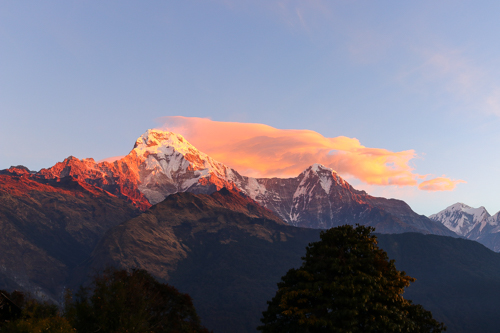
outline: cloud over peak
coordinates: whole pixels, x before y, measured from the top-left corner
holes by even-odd
[[[162,129],[180,133],[196,147],[205,153],[248,176],[259,177],[294,177],[312,164],[320,163],[333,169],[340,174],[354,177],[368,184],[379,185],[418,186],[418,181],[426,177],[414,172],[414,168],[409,165],[409,161],[417,156],[414,150],[395,152],[381,148],[372,148],[362,145],[358,139],[343,136],[328,138],[314,131],[309,130],[279,129],[263,124],[213,121],[205,118],[170,116],[159,119],[163,124]],[[423,190],[439,190],[438,183],[431,180],[420,184],[419,188]],[[452,181],[446,178],[439,178],[443,183],[446,179],[453,187],[442,186],[443,190],[452,189],[459,181]]]

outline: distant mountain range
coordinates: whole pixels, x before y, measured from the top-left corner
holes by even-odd
[[[500,252],[500,212],[496,213],[495,215],[491,216],[484,207],[474,208],[462,203],[457,203],[450,206],[436,214],[429,216],[431,220],[441,223],[449,229],[455,232],[456,234],[465,238],[477,241],[496,252]]]
[[[215,160],[198,150],[179,134],[157,130],[149,130],[136,140],[133,150],[126,156],[113,162],[95,162],[92,158],[82,160],[70,157],[50,168],[33,173],[21,168],[12,168],[5,172],[16,174],[27,174],[34,179],[54,180],[69,177],[88,183],[127,200],[142,210],[165,199],[168,195],[179,192],[203,193],[209,194],[224,187],[233,190],[239,191],[275,213],[290,225],[313,228],[328,228],[348,223],[352,224],[357,223],[374,226],[378,232],[389,233],[415,232],[454,236],[454,232],[422,215],[416,214],[404,201],[370,196],[366,192],[356,190],[331,169],[318,164],[312,165],[295,178],[253,178],[240,175],[237,171]]]

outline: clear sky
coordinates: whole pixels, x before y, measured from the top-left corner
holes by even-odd
[[[457,202],[486,207],[492,215],[500,210],[500,158],[497,150],[500,145],[500,26],[498,1],[314,1],[232,0],[176,1],[2,1],[0,5],[0,170],[20,163],[34,170],[51,166],[69,156],[99,159],[128,153],[139,136],[149,128],[165,126],[177,116],[189,117],[186,124],[195,123],[206,117],[214,127],[220,122],[266,124],[282,137],[292,137],[289,130],[309,130],[335,154],[339,151],[351,157],[346,165],[332,159],[339,172],[354,186],[374,195],[404,199],[417,213],[429,215]],[[398,156],[404,160],[382,160],[386,167],[413,181],[403,182],[366,177],[366,169],[379,152],[389,157]],[[431,191],[420,189],[418,185],[439,177],[455,182],[452,191]],[[347,150],[338,149],[339,136],[354,144]]]

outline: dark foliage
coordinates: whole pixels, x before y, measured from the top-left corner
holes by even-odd
[[[4,290],[0,290],[0,326],[4,326],[3,325],[17,319],[21,316],[22,309],[21,308],[25,301],[25,297],[23,293],[16,291],[10,293]]]
[[[68,298],[65,311],[66,315],[77,331],[82,333],[93,332],[111,333],[118,332],[140,333],[153,332],[209,332],[201,325],[189,295],[178,292],[174,287],[158,282],[147,271],[135,269],[130,272],[123,270],[107,269],[103,274],[95,276],[90,294],[88,288],[81,288],[73,301]]]
[[[69,322],[60,315],[58,307],[54,304],[47,302],[40,302],[36,300],[29,295],[16,291],[9,293],[2,291],[1,294],[4,304],[9,304],[10,318],[3,317],[0,326],[0,332],[11,333],[69,333],[74,331]]]
[[[263,312],[262,325],[258,329],[264,332],[417,332],[440,332],[445,329],[443,325],[434,320],[430,312],[402,297],[404,290],[414,279],[395,269],[394,260],[389,260],[385,251],[378,248],[376,238],[370,233],[375,229],[370,227],[346,225],[321,232],[320,241],[309,244],[302,266],[298,269],[290,269],[278,285],[276,296],[269,303],[267,311]]]

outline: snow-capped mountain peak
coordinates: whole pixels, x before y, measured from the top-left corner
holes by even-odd
[[[218,190],[223,187],[233,188],[232,180],[234,176],[233,170],[200,151],[192,145],[180,134],[156,129],[150,129],[138,138],[130,155],[136,155],[140,161],[140,181],[139,190],[144,193],[151,203],[161,202],[167,194],[186,191],[197,191],[194,187],[204,186],[210,183],[215,183]]]
[[[330,172],[334,172],[334,170],[323,165],[318,163],[316,163],[312,165],[311,164],[310,169],[315,172],[317,172],[316,173],[325,171]]]
[[[346,187],[350,188],[350,185],[338,175],[336,171],[321,164],[315,163],[304,171],[306,175],[310,173],[315,175],[319,178],[321,187],[324,189],[327,194],[329,194],[332,187],[335,183],[337,186]]]
[[[329,168],[326,167],[321,164],[316,163],[306,170],[306,174],[308,171],[312,172],[317,175],[320,181],[320,184],[326,194],[329,194],[332,185],[335,180],[332,176],[334,173],[333,169]]]
[[[138,153],[145,154],[146,152],[156,154],[160,154],[164,152],[166,148],[173,148],[177,151],[183,154],[186,154],[193,151],[197,151],[197,149],[193,146],[181,135],[176,133],[154,129],[149,129],[143,134],[138,138],[134,146],[134,150]]]
[[[462,203],[456,203],[435,214],[428,217],[431,219],[441,223],[449,229],[462,236],[466,236],[474,229],[479,228],[479,232],[487,225],[491,216],[484,207],[474,208]]]
[[[223,164],[213,159],[206,154],[200,151],[191,144],[181,135],[176,133],[154,129],[150,129],[137,139],[133,151],[140,157],[146,160],[150,164],[148,169],[153,169],[157,167],[158,171],[166,175],[167,177],[172,178],[172,172],[188,168],[199,171],[199,175],[206,175],[211,173],[223,178],[230,177],[231,169]]]

